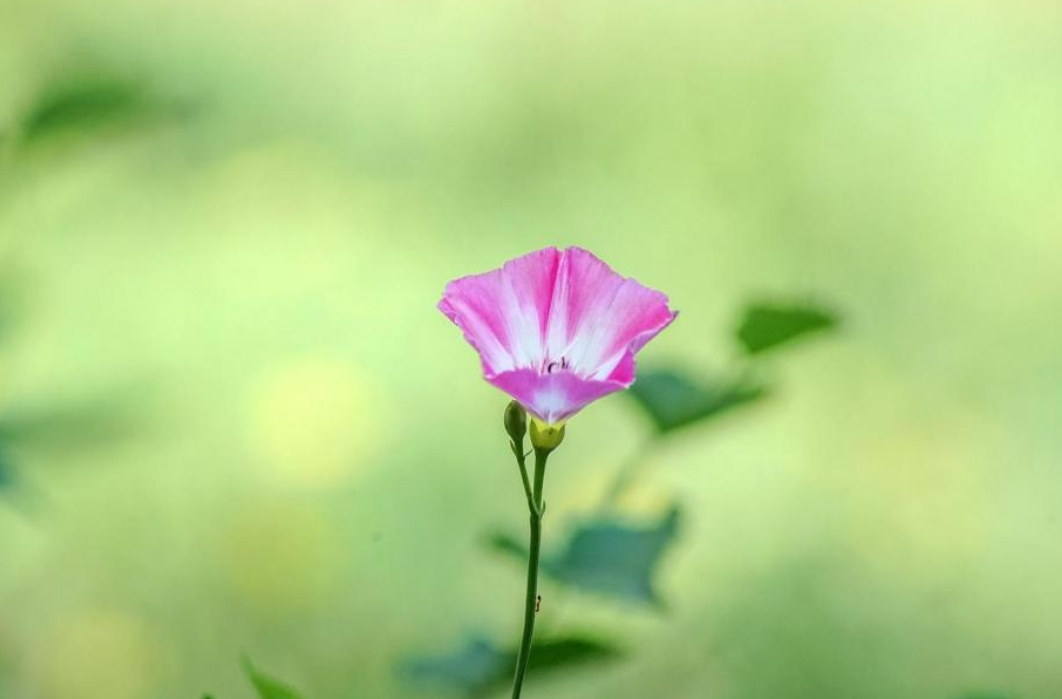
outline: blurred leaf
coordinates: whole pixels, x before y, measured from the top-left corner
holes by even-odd
[[[31,450],[34,454],[49,453],[54,456],[65,456],[71,453],[82,455],[89,450],[119,446],[144,429],[147,404],[142,393],[134,394],[123,391],[112,395],[74,402],[55,408],[40,407],[9,410],[0,416],[0,490],[18,490],[20,494],[25,494],[27,480],[16,477],[15,465],[29,454],[24,450]],[[75,458],[64,459],[60,462],[67,464],[81,464],[82,460]]]
[[[678,507],[672,507],[663,517],[647,526],[632,525],[628,522],[602,518],[586,522],[574,530],[565,549],[559,553],[544,555],[541,564],[542,572],[559,582],[587,591],[641,604],[660,605],[661,600],[654,587],[655,572],[662,556],[675,539],[678,530],[679,512]],[[504,534],[494,534],[488,543],[494,548],[524,561],[527,556],[526,545]]]
[[[529,671],[538,673],[566,669],[572,666],[617,659],[622,656],[622,652],[616,647],[598,640],[581,637],[565,637],[543,640],[533,644],[532,656],[529,661]],[[515,659],[519,648],[513,647],[509,654],[513,661],[512,671],[515,672]],[[511,676],[512,672],[506,674]]]
[[[679,511],[674,507],[657,522],[646,527],[638,527],[617,521],[601,520],[590,522],[576,529],[562,555],[549,557],[543,562],[543,570],[552,577],[579,588],[648,604],[660,604],[653,586],[654,573],[663,553],[674,540],[678,527]]]
[[[13,410],[0,417],[0,444],[21,447],[27,446],[76,449],[99,446],[114,442],[126,437],[132,432],[135,424],[142,419],[137,413],[142,412],[143,398],[123,392],[108,396],[95,397],[52,408],[41,407]],[[140,402],[140,411],[134,407]]]
[[[471,696],[476,696],[496,684],[513,664],[513,660],[505,652],[483,638],[472,638],[460,649],[451,654],[442,656],[414,658],[408,661],[403,668],[403,674],[414,680],[431,682],[462,690]]]
[[[11,469],[5,454],[0,451],[0,492],[13,484],[13,476],[11,472]]]
[[[58,81],[46,89],[24,118],[21,127],[21,142],[29,144],[62,132],[92,129],[114,124],[123,124],[164,115],[179,115],[187,111],[186,106],[171,102],[167,103],[150,93],[144,84],[130,78],[101,73],[82,73]]]
[[[824,331],[835,327],[838,323],[838,318],[833,314],[825,310],[810,306],[779,304],[756,304],[748,307],[737,331],[737,337],[747,353],[754,354],[769,350],[808,334]]]
[[[107,122],[130,117],[144,110],[147,104],[143,88],[130,82],[104,77],[91,77],[64,82],[54,86],[45,93],[33,107],[23,122],[22,137],[25,142],[37,140],[65,128],[78,128],[93,127]]]
[[[244,659],[244,666],[245,673],[252,683],[260,699],[300,699],[300,695],[288,685],[259,671],[249,659]]]
[[[511,555],[517,558],[521,558],[526,559],[528,552],[526,543],[518,540],[509,534],[502,532],[495,532],[488,537],[487,542],[488,547],[497,551]]]
[[[405,665],[402,673],[411,679],[449,687],[473,699],[486,696],[510,683],[514,672],[517,648],[502,649],[481,638],[472,638],[464,647],[450,655],[410,659]],[[615,647],[599,640],[577,636],[553,638],[534,641],[529,663],[529,680],[550,673],[594,663],[617,659],[623,654]]]
[[[747,380],[738,380],[707,387],[700,385],[691,378],[674,370],[659,369],[643,371],[627,393],[649,416],[660,434],[717,416],[732,409],[763,398],[767,394],[764,387]]]

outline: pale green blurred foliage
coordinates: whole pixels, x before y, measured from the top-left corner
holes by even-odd
[[[19,319],[2,337],[0,415],[94,400],[120,389],[136,421],[111,439],[53,449],[47,433],[7,454],[15,479],[0,507],[0,698],[9,699],[250,698],[240,663],[245,654],[314,698],[437,696],[395,676],[404,655],[456,647],[469,631],[515,638],[523,576],[482,546],[487,530],[524,524],[523,497],[499,421],[506,399],[480,380],[477,358],[434,307],[444,282],[546,244],[579,244],[670,296],[682,317],[645,351],[643,362],[724,363],[737,308],[762,293],[826,299],[846,312],[843,335],[798,349],[779,367],[781,390],[768,401],[705,430],[691,430],[651,457],[646,476],[622,503],[629,512],[660,513],[676,493],[687,515],[680,543],[660,573],[667,615],[575,598],[580,623],[614,632],[632,652],[623,662],[530,685],[528,697],[933,699],[976,692],[1034,699],[1062,694],[1060,498],[1062,331],[1055,322],[1062,299],[1062,5],[1041,0],[615,2],[363,2],[251,0],[0,0],[0,252],[4,277],[18,279]],[[546,541],[598,499],[612,473],[649,429],[628,401],[614,396],[575,418],[551,468]],[[53,86],[92,73],[138,87],[101,103],[99,117],[41,133],[23,123]]]

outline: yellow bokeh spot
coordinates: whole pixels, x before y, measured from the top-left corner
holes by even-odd
[[[285,485],[324,487],[338,484],[366,465],[382,441],[381,431],[388,425],[384,397],[368,378],[354,367],[337,361],[312,359],[281,367],[267,376],[252,390],[248,427],[250,448],[266,472]]]
[[[580,465],[579,471],[564,473],[566,481],[561,486],[558,482],[559,478],[555,475],[550,479],[551,475],[548,471],[545,497],[551,510],[558,512],[591,512],[600,505],[603,494],[607,491],[612,474],[606,467],[612,464],[591,461]]]
[[[623,492],[618,499],[617,505],[620,511],[631,515],[654,516],[659,516],[663,513],[668,512],[674,504],[674,494],[649,486],[635,484]]]
[[[46,699],[95,699],[100,696],[112,699],[139,699],[154,695],[160,683],[165,656],[158,641],[142,621],[124,612],[108,609],[91,609],[68,616],[45,636],[40,652],[40,679]]]
[[[283,503],[254,506],[241,512],[224,533],[222,555],[224,571],[231,586],[243,600],[255,607],[273,612],[301,611],[316,607],[327,601],[336,584],[343,548],[339,535],[320,514],[310,509]]]

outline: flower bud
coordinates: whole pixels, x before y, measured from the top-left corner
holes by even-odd
[[[504,412],[504,426],[506,431],[514,443],[521,446],[527,431],[527,418],[525,409],[515,400],[507,405]]]
[[[565,426],[563,423],[558,425],[548,425],[533,417],[530,428],[531,444],[536,450],[549,452],[555,449],[560,445],[564,438],[565,432]]]

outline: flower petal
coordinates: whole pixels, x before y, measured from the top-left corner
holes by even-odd
[[[610,380],[602,381],[583,379],[567,371],[541,375],[532,369],[521,369],[502,373],[487,379],[490,383],[509,394],[535,416],[548,424],[555,424],[564,421],[590,403],[611,393],[624,389],[629,384]]]
[[[667,295],[644,286],[633,279],[622,277],[590,252],[572,246],[563,252],[558,271],[547,332],[547,355],[553,358],[565,357],[575,373],[599,380],[607,378],[623,358],[628,348],[633,354],[674,320],[677,314],[669,309]]]
[[[556,248],[547,248],[509,261],[500,269],[455,280],[449,283],[438,308],[464,331],[465,337],[480,353],[487,377],[512,369],[541,366],[545,360],[544,336],[561,254]]]

